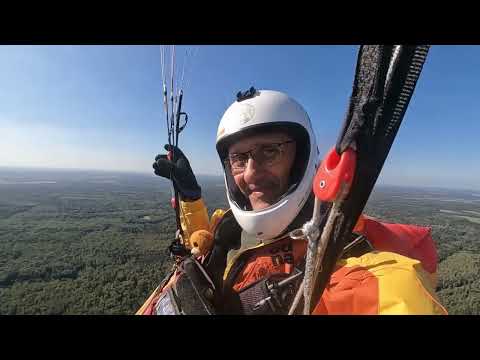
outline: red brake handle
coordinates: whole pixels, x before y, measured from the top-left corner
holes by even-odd
[[[344,183],[350,188],[354,177],[356,166],[356,154],[353,149],[349,148],[340,155],[337,153],[334,146],[327,154],[323,160],[314,178],[313,189],[315,196],[321,200],[331,202],[335,201],[341,188],[341,184]]]

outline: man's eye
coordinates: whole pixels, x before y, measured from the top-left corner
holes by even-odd
[[[241,155],[241,154],[238,154],[230,156],[230,159],[234,161],[241,160],[244,156]]]
[[[271,156],[275,156],[277,153],[277,148],[273,147],[264,147],[262,153],[263,151],[264,156],[271,157]]]
[[[233,164],[241,163],[245,162],[245,159],[248,158],[244,155],[234,155],[236,156],[231,156],[230,159]]]

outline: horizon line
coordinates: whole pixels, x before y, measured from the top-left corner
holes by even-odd
[[[91,168],[71,168],[51,167],[29,166],[8,166],[0,165],[0,169],[6,169],[29,170],[47,170],[70,171],[101,172],[120,173],[133,174],[150,175],[154,175],[153,169],[152,172],[147,171],[129,170],[121,170]],[[215,175],[210,174],[200,173],[196,176],[214,176],[223,177],[223,174],[213,174]]]
[[[29,170],[71,171],[80,172],[94,172],[113,173],[126,174],[145,175],[149,175],[156,176],[153,172],[130,170],[119,170],[87,168],[67,168],[47,167],[25,166],[8,166],[0,165],[0,169]],[[414,185],[406,184],[382,183],[377,183],[374,188],[378,186],[385,186],[407,188],[416,188],[435,189],[458,190],[476,192],[480,191],[480,188],[476,189],[467,187],[450,187],[439,185]],[[204,177],[214,177],[223,178],[223,174],[210,174],[200,173],[195,176]]]

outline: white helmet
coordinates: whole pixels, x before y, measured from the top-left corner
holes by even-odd
[[[318,152],[315,135],[308,116],[302,106],[285,94],[277,91],[265,90],[257,91],[252,88],[242,97],[240,92],[237,99],[225,112],[218,127],[216,145],[224,170],[228,201],[234,216],[241,227],[247,234],[255,236],[260,240],[270,240],[284,233],[302,209],[312,193],[312,185],[318,163]],[[260,210],[252,210],[248,199],[239,191],[229,170],[225,168],[225,160],[228,154],[228,147],[239,138],[264,131],[272,130],[278,127],[288,130],[288,134],[296,140],[297,145],[296,158],[292,169],[289,189],[275,204]]]

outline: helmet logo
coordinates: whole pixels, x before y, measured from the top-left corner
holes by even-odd
[[[242,126],[254,118],[255,114],[255,107],[249,104],[242,104],[238,110],[238,120]]]

